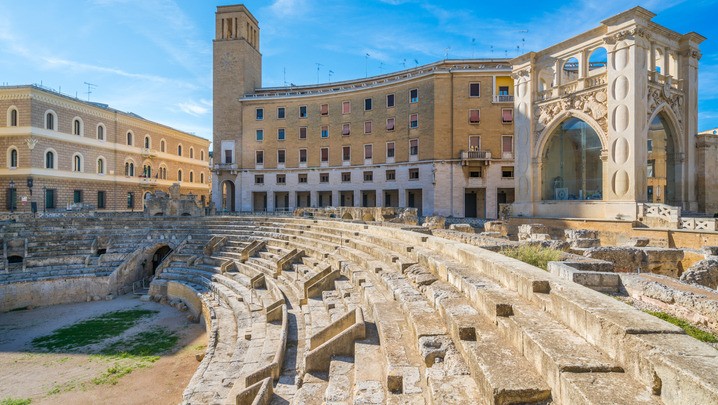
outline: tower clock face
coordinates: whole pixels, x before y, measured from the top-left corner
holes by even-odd
[[[237,63],[236,57],[232,55],[228,52],[226,52],[220,59],[219,63],[219,67],[224,70],[226,71],[230,71]]]

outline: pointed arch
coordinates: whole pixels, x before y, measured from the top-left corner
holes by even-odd
[[[554,117],[546,126],[538,136],[537,146],[534,151],[532,158],[539,158],[543,153],[548,139],[554,130],[564,121],[569,118],[574,117],[586,122],[598,135],[602,145],[602,149],[606,150],[608,147],[608,141],[607,136],[603,128],[589,115],[581,111],[575,110],[565,110]]]

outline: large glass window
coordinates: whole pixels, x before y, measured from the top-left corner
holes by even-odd
[[[663,115],[659,113],[653,120],[650,125],[648,133],[648,143],[647,180],[647,187],[652,191],[648,195],[647,202],[663,203],[671,205],[677,205],[675,181],[675,156],[674,143],[672,133]]]
[[[543,158],[542,181],[542,200],[601,200],[603,196],[603,191],[601,151],[602,147],[599,137],[592,127],[585,122],[577,118],[569,118],[560,124],[551,134],[547,144]]]

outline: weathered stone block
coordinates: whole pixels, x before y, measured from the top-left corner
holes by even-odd
[[[624,246],[631,247],[645,247],[649,245],[650,239],[645,237],[632,237],[629,241],[624,244]]]
[[[471,225],[467,224],[451,224],[450,227],[451,230],[468,233],[475,233],[474,229]]]
[[[702,285],[714,289],[718,288],[718,260],[714,259],[705,259],[707,260],[702,260],[696,263],[681,275],[680,279],[685,282],[695,284]]]
[[[587,248],[600,247],[600,240],[595,238],[587,238],[583,239],[577,239],[571,240],[571,248]]]
[[[547,227],[542,224],[523,224],[518,227],[518,234],[544,234],[548,233]]]
[[[567,240],[571,241],[579,239],[597,239],[597,231],[593,230],[577,229],[564,229],[564,235]]]

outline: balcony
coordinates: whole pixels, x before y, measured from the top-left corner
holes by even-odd
[[[148,188],[155,187],[157,184],[157,180],[158,179],[149,177],[150,178],[145,177],[141,177],[140,179],[139,177],[139,184],[141,187]]]
[[[489,151],[475,150],[477,151],[461,151],[461,166],[489,165],[491,158],[491,152]]]
[[[153,149],[149,148],[142,148],[142,156],[146,158],[152,158],[157,156],[157,151]]]
[[[514,101],[514,96],[512,95],[493,95],[493,103],[513,103]]]
[[[218,163],[214,165],[214,170],[219,171],[227,170],[231,170],[233,171],[238,169],[238,167],[236,163]]]

